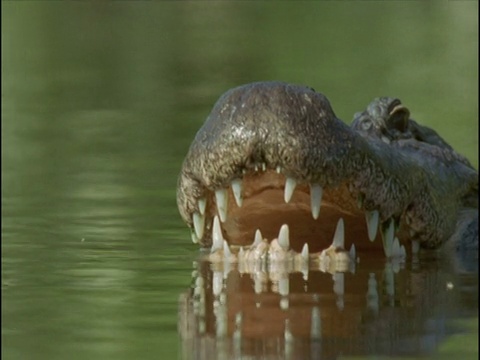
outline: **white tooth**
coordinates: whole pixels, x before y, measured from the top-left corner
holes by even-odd
[[[321,205],[321,201],[322,197],[323,189],[319,184],[314,184],[310,186],[311,203],[311,207],[312,215],[314,219],[318,219],[319,214]]]
[[[420,246],[419,242],[415,240],[413,240],[412,243],[412,252],[413,254],[417,254],[419,252]]]
[[[262,163],[261,166],[262,166],[262,170],[265,171],[266,171],[266,163]]]
[[[308,243],[305,243],[302,249],[301,256],[303,259],[308,260],[309,256],[309,248]]]
[[[247,172],[247,171],[244,167],[244,169],[242,169],[242,173],[244,176]]]
[[[338,295],[344,295],[344,274],[340,272],[336,272],[333,276],[334,285],[333,288],[334,293]]]
[[[395,237],[392,246],[392,250],[391,255],[394,257],[399,257],[400,255],[400,246],[399,241],[397,237]]]
[[[378,210],[373,210],[375,211],[366,211],[366,213],[365,213],[368,231],[369,240],[373,242],[375,240],[377,232],[379,220],[379,214]]]
[[[316,306],[312,308],[311,321],[311,330],[310,337],[314,339],[318,339],[321,338],[321,324],[320,311],[319,307]]]
[[[400,249],[400,255],[402,258],[406,258],[406,250],[403,244],[402,246],[401,244]]]
[[[242,246],[239,251],[238,255],[239,259],[239,262],[242,258],[243,260],[245,256],[245,252],[243,246]]]
[[[356,249],[354,244],[352,244],[350,249],[349,252],[350,258],[354,261],[356,258]]]
[[[195,212],[193,215],[193,221],[194,225],[195,233],[198,239],[200,239],[203,237],[204,231],[204,227],[205,217]]]
[[[256,246],[260,244],[263,240],[263,239],[262,235],[259,229],[257,229],[255,233],[255,236],[254,241],[252,245],[252,246]]]
[[[198,206],[200,214],[203,215],[205,214],[206,204],[206,199],[204,198],[200,198],[198,201]]]
[[[226,260],[230,259],[232,254],[228,244],[226,240],[223,240],[223,244],[224,256]]]
[[[193,243],[195,244],[199,242],[199,240],[194,231],[192,231],[191,234],[191,238]]]
[[[233,181],[232,179],[231,185],[235,200],[238,207],[241,207],[243,202],[242,189],[242,180],[240,179],[234,179]]]
[[[255,172],[259,171],[258,170],[258,165],[255,165],[254,168]]]
[[[281,172],[281,167],[279,166],[276,167],[276,171],[279,175]]]
[[[290,200],[293,194],[294,190],[296,186],[296,180],[292,178],[288,177],[287,177],[285,185],[284,194],[284,199],[287,204]]]
[[[224,241],[221,228],[220,226],[220,222],[218,218],[218,216],[215,216],[213,221],[212,236],[212,245],[211,252],[213,253],[214,251],[222,249],[223,245],[223,241]]]
[[[226,189],[220,189],[215,191],[215,193],[217,208],[221,222],[225,222],[225,221],[227,217],[227,208],[228,194]]]
[[[391,257],[392,255],[392,248],[394,236],[394,220],[389,218],[388,223],[388,227],[383,232],[383,239],[382,237],[384,250],[386,257]]]
[[[335,248],[344,248],[344,222],[342,217],[338,221],[332,244]]]
[[[283,224],[285,225],[282,225],[279,232],[278,241],[279,245],[285,250],[288,250],[289,248],[289,228],[287,224]]]

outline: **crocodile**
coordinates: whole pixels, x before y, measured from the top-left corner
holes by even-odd
[[[229,90],[219,98],[203,125],[198,131],[183,162],[177,185],[177,203],[181,216],[191,230],[193,242],[221,253],[218,257],[226,256],[237,262],[240,257],[276,257],[275,248],[308,258],[313,253],[341,254],[344,249],[351,248],[348,254],[355,259],[355,252],[382,252],[388,257],[405,255],[405,247],[437,249],[446,244],[460,251],[478,251],[478,173],[469,161],[453,149],[436,131],[420,124],[411,118],[409,109],[397,98],[381,97],[373,100],[364,111],[355,114],[350,126],[337,118],[326,96],[309,87],[274,81],[247,84]]]

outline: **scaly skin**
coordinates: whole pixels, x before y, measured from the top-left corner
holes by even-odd
[[[177,201],[181,216],[190,228],[194,228],[192,217],[194,213],[201,214],[197,200],[206,198],[206,208],[204,217],[205,231],[198,240],[202,246],[211,246],[211,235],[208,230],[217,212],[214,191],[223,188],[228,189],[233,179],[250,178],[250,190],[245,190],[245,199],[253,199],[256,193],[270,189],[283,189],[283,183],[271,182],[263,188],[255,188],[257,176],[253,168],[264,165],[267,173],[273,180],[277,167],[285,177],[295,179],[304,194],[308,193],[308,184],[317,184],[323,187],[321,218],[331,210],[352,218],[351,223],[364,218],[363,212],[377,210],[380,215],[380,229],[385,231],[389,220],[394,219],[396,233],[401,241],[416,240],[425,248],[437,248],[451,238],[462,239],[461,229],[467,229],[474,244],[478,244],[478,224],[474,230],[469,224],[477,217],[478,174],[466,159],[457,153],[434,131],[418,124],[409,117],[409,111],[396,99],[383,97],[375,100],[362,113],[356,114],[351,128],[336,117],[326,97],[310,88],[278,82],[260,82],[242,86],[229,90],[219,99],[195,138],[184,161],[178,182]],[[222,225],[224,238],[231,244],[246,244],[234,230],[242,215],[238,212],[233,220]],[[465,214],[465,209],[471,209],[468,219],[459,220],[459,213]],[[231,192],[228,213],[233,209]],[[310,246],[316,240],[308,240]],[[325,211],[324,204],[329,204]]]

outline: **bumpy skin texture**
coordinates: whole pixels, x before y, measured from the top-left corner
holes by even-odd
[[[326,188],[347,184],[353,198],[362,197],[364,210],[379,210],[382,220],[393,218],[407,223],[411,232],[423,247],[436,248],[455,234],[459,212],[466,207],[477,209],[478,173],[465,158],[457,153],[434,131],[418,124],[409,118],[409,112],[397,99],[384,97],[375,100],[361,113],[356,114],[351,128],[336,117],[326,97],[310,88],[278,82],[258,82],[230,89],[218,100],[203,126],[197,133],[184,161],[178,183],[177,201],[181,216],[192,228],[192,214],[197,211],[197,200],[207,193],[229,185],[231,180],[242,175],[242,169],[252,169],[256,164],[265,163],[272,169],[281,166],[285,175],[306,183],[318,183]]]

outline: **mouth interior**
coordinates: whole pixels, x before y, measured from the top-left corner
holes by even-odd
[[[312,214],[311,205],[310,185],[306,183],[298,183],[289,202],[285,202],[284,193],[286,177],[271,170],[256,172],[250,172],[245,174],[242,180],[243,194],[242,206],[238,207],[231,187],[228,191],[228,203],[227,218],[221,225],[224,237],[231,246],[247,246],[252,244],[257,229],[261,230],[262,236],[270,241],[278,237],[280,227],[284,224],[289,225],[290,239],[290,247],[299,253],[306,242],[311,252],[318,252],[329,247],[332,243],[336,227],[339,219],[343,218],[345,226],[345,249],[349,249],[353,243],[358,250],[365,249],[383,251],[381,236],[378,230],[375,241],[369,241],[365,212],[357,207],[357,200],[351,196],[346,183],[334,188],[324,188],[319,216],[315,220]]]

